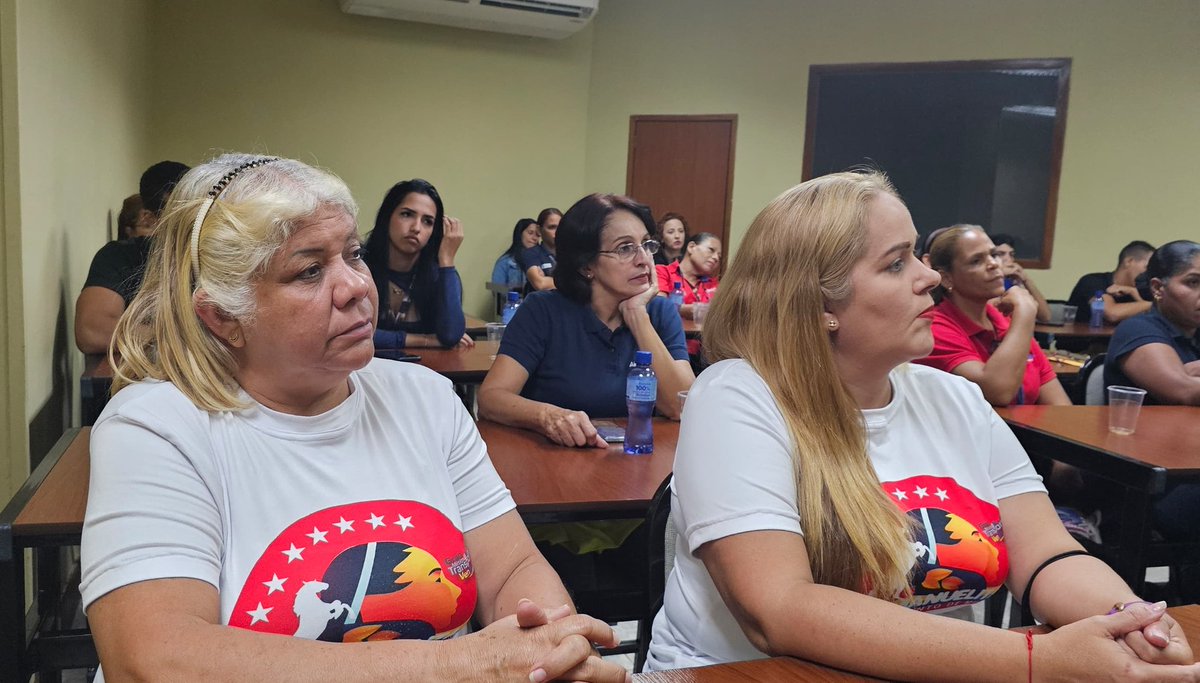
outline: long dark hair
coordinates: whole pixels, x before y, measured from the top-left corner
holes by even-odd
[[[586,304],[591,302],[591,283],[580,271],[596,259],[600,248],[601,234],[610,215],[617,210],[627,211],[637,217],[644,225],[649,235],[654,235],[656,227],[649,208],[626,196],[596,193],[586,196],[575,203],[562,217],[556,236],[557,263],[553,277],[557,290],[576,303]]]
[[[435,203],[436,211],[432,234],[420,253],[414,268],[414,287],[426,293],[430,289],[424,286],[436,280],[438,272],[437,256],[443,237],[444,206],[438,190],[427,181],[419,178],[396,183],[386,194],[377,213],[374,226],[365,243],[365,260],[370,270],[378,292],[381,310],[386,307],[388,288],[388,261],[390,249],[389,229],[391,217],[397,206],[410,194],[415,193],[427,196]]]
[[[511,246],[506,250],[505,254],[516,260],[524,248],[522,237],[523,233],[529,225],[538,225],[537,220],[530,218],[523,218],[518,220],[513,230]]]

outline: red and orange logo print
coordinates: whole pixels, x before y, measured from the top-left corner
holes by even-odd
[[[896,505],[914,521],[914,566],[909,578],[913,592],[897,598],[903,605],[924,611],[937,610],[979,602],[994,593],[1003,583],[1008,571],[1007,553],[998,507],[982,500],[950,478],[918,476],[899,481],[883,483],[883,488]]]
[[[438,510],[414,501],[372,501],[328,508],[294,522],[267,547],[249,574],[230,617],[230,626],[332,642],[351,642],[405,638],[424,639],[449,637],[467,624],[475,608],[477,592],[473,569],[460,531]]]

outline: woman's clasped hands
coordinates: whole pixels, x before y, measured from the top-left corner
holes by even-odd
[[[1079,680],[1102,681],[1200,681],[1200,664],[1195,664],[1193,654],[1178,623],[1165,612],[1166,603],[1146,604],[1132,604],[1121,612],[1093,617],[1063,626],[1044,636],[1037,636],[1032,654],[1033,679],[1038,681]]]
[[[553,680],[584,681],[595,683],[629,683],[632,677],[624,668],[600,658],[594,649],[596,645],[612,647],[619,643],[610,625],[591,617],[572,613],[567,605],[547,610],[529,600],[521,599],[515,614],[497,621],[470,637],[462,639],[464,646],[469,640],[474,642],[459,652],[471,665],[462,669],[476,671],[480,681],[531,681],[535,683]]]

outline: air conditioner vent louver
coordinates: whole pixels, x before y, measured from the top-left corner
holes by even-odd
[[[553,2],[548,2],[536,0],[480,0],[480,5],[523,11],[586,19],[591,18],[592,8]]]
[[[500,32],[555,39],[564,38],[582,29],[597,13],[599,0],[340,0],[340,6],[344,12],[369,16],[443,25],[476,30]]]

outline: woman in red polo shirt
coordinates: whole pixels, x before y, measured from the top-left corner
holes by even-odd
[[[682,258],[668,265],[656,265],[660,297],[669,295],[679,282],[683,296],[683,303],[678,311],[683,319],[694,319],[694,305],[698,303],[708,304],[717,287],[722,249],[721,239],[711,233],[702,232],[689,236],[681,251]],[[693,357],[698,356],[701,344],[699,339],[687,339],[688,353]]]
[[[934,350],[928,357],[916,361],[966,378],[980,386],[986,399],[994,405],[1033,404],[1070,405],[1070,401],[1039,346],[1033,339],[1037,302],[1021,286],[1004,290],[1004,275],[992,241],[979,226],[959,225],[946,230],[937,236],[929,246],[929,263],[942,277],[940,302],[933,310]],[[999,296],[999,307],[989,304]]]
[[[713,234],[704,232],[690,236],[683,246],[681,259],[668,265],[656,265],[660,295],[667,296],[674,290],[676,283],[680,283],[683,294],[683,304],[680,309],[681,316],[686,319],[692,319],[694,315],[693,305],[697,303],[708,303],[718,284],[717,274],[719,270],[722,253],[722,245],[720,239]]]

